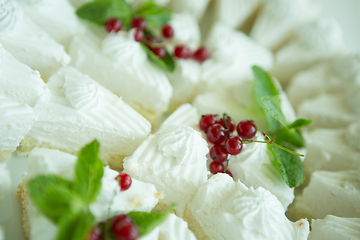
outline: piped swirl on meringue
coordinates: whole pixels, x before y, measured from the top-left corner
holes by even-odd
[[[175,157],[178,164],[189,165],[197,164],[200,161],[206,161],[206,155],[209,150],[206,142],[202,136],[201,133],[187,126],[170,125],[169,127],[166,127],[160,135],[158,141],[158,149],[163,152],[164,156],[171,157]]]
[[[22,12],[20,8],[15,1],[9,0],[1,0],[0,3],[0,33],[4,34],[12,31],[21,19],[22,17]]]

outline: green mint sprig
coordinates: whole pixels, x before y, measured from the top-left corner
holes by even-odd
[[[97,140],[94,141],[82,148],[79,153],[78,159],[75,166],[74,181],[67,180],[55,175],[39,175],[29,180],[26,185],[30,199],[41,213],[59,226],[57,240],[77,240],[85,239],[96,222],[94,217],[89,208],[91,203],[95,202],[101,188],[101,182],[104,172],[102,161],[98,158],[99,144]],[[137,226],[141,237],[147,234],[166,219],[169,213],[174,209],[172,205],[165,213],[150,212],[152,213],[142,212],[132,212],[128,214]],[[108,219],[109,225],[111,226],[112,219]],[[110,232],[110,229],[105,230]]]
[[[269,74],[261,68],[257,66],[253,66],[252,68],[254,76],[254,93],[257,104],[264,114],[269,132],[269,134],[277,145],[279,145],[291,151],[295,148],[304,147],[305,143],[301,135],[300,128],[311,124],[311,120],[302,119],[298,119],[289,125],[286,123],[284,115],[282,112],[280,102],[280,92]],[[296,187],[302,184],[305,178],[305,173],[304,166],[299,156],[292,154],[273,145],[269,145],[268,148],[272,155],[273,164],[278,167],[282,177],[289,187]]]
[[[81,18],[99,25],[104,25],[109,18],[117,18],[121,20],[124,29],[127,30],[131,28],[131,21],[134,16],[141,16],[146,21],[147,25],[146,34],[154,35],[153,32],[157,32],[164,25],[171,20],[171,11],[165,8],[161,7],[150,1],[145,2],[135,9],[133,9],[125,0],[96,0],[83,5],[77,9],[76,14]],[[166,55],[164,59],[162,59],[157,56],[147,47],[142,47],[150,59],[158,66],[162,69],[169,72],[173,72],[175,68],[175,63],[171,54],[166,51]],[[141,46],[144,46],[143,42]]]

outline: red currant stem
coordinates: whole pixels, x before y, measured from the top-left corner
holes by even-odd
[[[225,113],[223,113],[223,121],[226,133],[227,133],[227,137],[229,138],[230,137],[229,128],[227,126],[226,121],[226,117],[227,117],[229,116]]]
[[[143,38],[142,41],[151,48],[164,47],[169,44],[179,45],[178,44],[178,42],[174,40],[162,41],[164,42],[156,43],[152,42],[145,38]]]
[[[226,160],[226,165],[224,169],[224,173],[226,173],[226,170],[229,164],[229,161],[231,156],[228,154],[228,156]]]
[[[111,240],[111,237],[108,235],[108,231],[106,230],[110,229],[110,227],[111,221],[105,221],[105,225],[104,238],[106,240]],[[114,199],[116,195],[116,187],[113,192],[113,194],[110,202],[109,205],[106,219],[110,219],[111,209],[111,207],[113,203]],[[119,181],[119,180],[120,179],[116,180]]]
[[[297,153],[293,151],[282,146],[275,143],[274,142],[273,140],[267,141],[269,142],[265,141],[251,140],[242,140],[243,144],[249,144],[254,142],[261,143],[266,143],[277,147],[292,154],[302,157],[304,157],[304,155],[302,154]]]

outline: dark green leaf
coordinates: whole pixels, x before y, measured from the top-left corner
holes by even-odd
[[[135,10],[134,15],[138,16],[142,16],[146,21],[148,30],[152,31],[153,32],[158,31],[162,26],[170,21],[171,17],[171,12],[170,10],[163,7],[161,7],[157,5],[151,1],[149,1],[140,5],[138,9]]]
[[[153,229],[164,221],[172,210],[173,210],[173,206],[169,206],[171,207],[164,213],[152,212],[149,213],[145,212],[132,212],[128,213],[128,214],[132,219],[137,226],[141,237],[152,231]]]
[[[52,175],[40,175],[28,181],[27,186],[30,198],[40,212],[57,224],[64,215],[69,215],[73,212],[79,211],[83,207],[79,198],[75,192],[71,188],[72,183],[58,176]]]
[[[280,104],[280,99],[276,96],[265,96],[260,99],[260,105],[263,110],[264,110],[275,119],[285,127],[287,126],[286,121],[281,109]]]
[[[101,179],[104,173],[102,161],[98,157],[99,148],[99,144],[95,139],[94,141],[82,148],[80,151],[77,162],[75,168],[75,173],[74,188],[77,192],[82,198],[84,202],[88,204],[94,202],[101,188]]]
[[[300,147],[305,147],[305,143],[303,138],[300,133],[299,130],[295,129],[293,129],[283,128],[275,134],[274,133],[276,141],[279,141],[288,143],[294,146],[295,147],[302,148]]]
[[[57,240],[85,240],[87,236],[90,232],[92,228],[95,224],[95,220],[93,215],[89,212],[85,211],[87,212],[79,212],[78,214],[74,215],[69,215],[62,219],[59,225],[59,229],[57,237]]]
[[[129,28],[130,22],[132,18],[131,7],[123,0],[96,0],[85,4],[77,9],[76,14],[81,18],[92,22],[100,25],[104,25],[109,18],[114,17],[120,19],[122,23],[125,28]]]
[[[157,65],[164,70],[169,72],[173,72],[175,68],[175,63],[172,56],[166,51],[166,55],[165,55],[164,59],[159,58],[159,57],[152,52],[147,46],[142,43],[141,44],[142,48],[146,51],[150,59]]]
[[[288,128],[300,128],[308,126],[312,123],[312,120],[304,119],[298,119],[296,120],[292,123],[289,125],[288,124]]]
[[[291,188],[300,186],[303,182],[305,178],[305,173],[304,166],[300,158],[300,157],[269,144],[268,147],[271,152],[273,156],[272,160],[274,165],[278,167],[283,178],[287,185]]]

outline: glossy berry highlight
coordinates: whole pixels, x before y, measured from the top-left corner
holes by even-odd
[[[114,235],[116,240],[134,240],[138,239],[139,235],[139,232],[137,228],[133,222],[132,222],[131,218],[126,215],[122,214],[122,215],[115,216],[112,223],[111,229]]]
[[[194,52],[193,57],[193,58],[199,62],[203,62],[209,58],[210,56],[210,54],[208,50],[204,47],[200,47],[197,51]]]
[[[240,153],[242,149],[242,142],[240,138],[236,136],[231,136],[225,140],[225,150],[231,155],[236,155]]]
[[[130,188],[132,183],[132,179],[131,178],[128,174],[124,173],[120,173],[115,179],[116,180],[119,182],[120,190],[120,191],[124,191]]]
[[[168,24],[167,24],[163,26],[162,29],[162,34],[164,38],[172,38],[174,34],[174,30],[173,30],[172,26],[171,26]]]
[[[205,131],[210,127],[216,123],[217,121],[217,120],[216,116],[211,114],[209,114],[202,116],[202,117],[199,122],[199,126],[200,130]]]
[[[122,27],[122,23],[119,19],[115,18],[110,18],[106,21],[105,26],[106,30],[109,32],[115,32],[115,33],[120,31]]]
[[[210,172],[214,174],[221,173],[225,172],[224,171],[224,165],[221,163],[213,161],[213,163],[212,161],[210,165],[209,169],[210,167]]]
[[[165,49],[160,47],[155,47],[157,48],[152,48],[152,52],[160,58],[163,59],[165,57],[166,53]]]
[[[250,139],[254,137],[257,131],[256,125],[252,121],[248,120],[244,120],[239,123],[238,124],[236,128],[238,134],[241,138],[246,139]]]
[[[228,155],[228,154],[223,146],[219,144],[215,145],[210,149],[209,155],[210,153],[210,158],[214,161],[222,163],[223,162],[227,159]]]
[[[207,137],[208,141],[214,144],[219,144],[223,142],[226,138],[227,135],[225,129],[219,124],[215,124],[208,128],[207,133]]]
[[[145,30],[146,28],[146,22],[142,17],[136,16],[138,17],[134,17],[131,24],[132,28],[137,28],[141,30]]]
[[[134,40],[137,42],[139,42],[143,39],[144,33],[143,31],[137,28],[134,33]]]
[[[178,45],[178,47],[177,45],[174,51],[174,56],[180,59],[187,59],[191,57],[192,55],[192,51],[187,47],[182,45]]]

